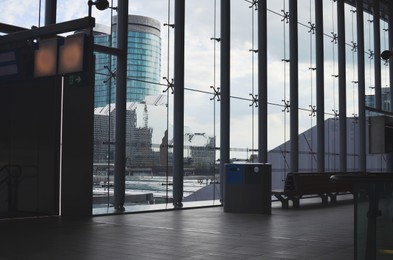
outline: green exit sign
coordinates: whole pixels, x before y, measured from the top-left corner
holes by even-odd
[[[85,83],[84,77],[83,73],[74,73],[65,76],[65,83],[67,86],[71,86],[80,87],[84,85]]]

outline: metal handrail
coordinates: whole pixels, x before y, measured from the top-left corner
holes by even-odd
[[[20,165],[12,164],[5,164],[0,170],[0,174],[4,172],[8,173],[7,174],[6,177],[1,180],[0,182],[0,186],[5,183],[7,183],[8,187],[8,210],[11,211],[15,211],[17,202],[16,198],[17,190],[17,182],[18,178],[22,175],[22,168]],[[18,170],[15,172],[10,169],[15,168]]]

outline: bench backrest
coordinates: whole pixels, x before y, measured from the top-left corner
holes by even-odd
[[[345,183],[334,183],[330,181],[330,176],[331,178],[332,173],[290,173],[287,177],[285,183],[284,190],[291,191],[298,191],[305,194],[313,194],[335,192],[339,192],[352,191],[352,185]]]

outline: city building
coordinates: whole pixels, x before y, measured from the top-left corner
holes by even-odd
[[[381,87],[381,58],[391,63],[386,72],[391,90],[393,75],[392,61],[393,5],[389,0],[283,1],[266,0],[252,1],[221,1],[218,19],[216,6],[199,8],[203,1],[176,1],[174,11],[170,7],[151,8],[165,1],[143,1],[147,7],[168,14],[168,23],[174,12],[175,24],[166,24],[169,31],[173,29],[175,42],[167,45],[173,47],[174,73],[173,85],[168,83],[166,111],[152,120],[146,97],[159,93],[144,84],[158,85],[159,72],[146,77],[149,62],[159,65],[158,45],[152,50],[136,44],[132,54],[138,57],[132,69],[114,65],[121,59],[99,57],[100,69],[94,62],[92,41],[89,35],[78,38],[85,48],[86,67],[65,73],[57,70],[59,59],[68,47],[65,33],[83,29],[93,30],[94,20],[91,16],[91,8],[106,9],[110,4],[103,0],[89,1],[89,16],[56,24],[56,14],[61,13],[54,0],[46,0],[46,25],[40,28],[22,27],[0,23],[0,85],[0,196],[1,259],[9,259],[266,259],[390,259],[393,254],[392,193],[393,188],[392,119],[389,93]],[[94,104],[94,70],[98,71],[109,88],[100,92],[108,103]],[[135,26],[128,22],[128,0],[118,1],[117,14],[123,28]],[[219,46],[220,87],[207,81],[215,77],[217,48],[197,49],[205,42]],[[146,37],[145,32],[158,29],[153,26],[133,33],[132,37],[150,43],[158,43],[159,36]],[[127,88],[126,103],[114,108],[115,88]],[[38,77],[31,73],[38,66],[36,62],[51,61],[49,73]],[[194,176],[194,165],[199,165],[215,174],[217,165],[219,177]],[[129,38],[130,32],[112,30],[110,44],[115,47],[117,38]],[[250,210],[261,205],[261,191],[270,210],[258,215]],[[186,43],[189,39],[197,50],[184,63]],[[195,133],[185,131],[185,124],[199,117]],[[149,123],[159,121],[162,125],[156,143],[152,141],[156,130]],[[162,176],[152,176],[154,169],[146,171],[152,162],[164,166],[158,170]],[[226,206],[235,202],[246,211],[225,211]],[[212,34],[200,27],[203,18],[209,18]],[[282,140],[269,154],[268,139]],[[370,146],[375,139],[382,149],[370,155]],[[240,154],[240,165],[232,165],[233,154]],[[365,95],[366,85],[373,86],[372,97]],[[100,193],[100,206],[93,205],[94,195]],[[128,83],[114,87],[114,77]],[[215,34],[216,20],[220,21],[220,37]],[[286,194],[277,198],[282,204],[272,201],[272,194]],[[103,179],[94,180],[94,172],[104,173]],[[123,112],[124,118],[113,119],[114,112]],[[247,27],[240,22],[240,18],[247,18]],[[204,201],[206,191],[214,195]],[[258,94],[253,90],[258,77]],[[145,191],[153,183],[157,189]],[[245,81],[243,73],[253,77]],[[135,93],[129,89],[136,82]],[[36,59],[41,53],[46,59]],[[141,54],[149,54],[150,61]],[[216,114],[216,100],[220,107]],[[271,172],[270,164],[277,165]],[[251,164],[248,158],[259,164]]]
[[[127,73],[127,102],[142,102],[146,96],[160,94],[161,90],[157,83],[160,82],[161,60],[161,47],[160,24],[157,20],[149,17],[134,15],[128,15],[128,49],[127,62],[128,66]],[[115,103],[115,86],[116,64],[115,59],[106,54],[98,53],[96,65],[95,107],[103,107],[110,103]],[[114,15],[111,30],[95,35],[95,43],[106,46],[116,46],[117,24],[117,16]]]

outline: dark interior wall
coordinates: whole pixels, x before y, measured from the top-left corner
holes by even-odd
[[[11,75],[6,79],[0,76],[0,168],[8,164],[19,165],[22,169],[22,174],[17,185],[17,205],[16,210],[35,212],[39,214],[49,214],[67,216],[90,216],[92,212],[92,182],[93,160],[94,110],[94,74],[92,40],[86,38],[83,53],[83,70],[71,75],[33,78],[31,59],[26,56],[16,57],[22,61],[26,60],[30,62],[22,62],[18,75]],[[10,185],[3,183],[0,187],[0,213],[7,210],[9,198],[16,197],[8,195]],[[0,183],[6,174],[0,172]],[[75,70],[80,71],[80,66],[76,64]]]
[[[0,133],[0,167],[7,164],[21,165],[22,172],[17,190],[17,210],[33,212],[40,214],[58,214],[58,186],[59,166],[58,162],[59,150],[60,108],[60,94],[61,82],[59,76],[25,82],[0,82],[0,118],[1,122]],[[1,199],[0,211],[7,208],[7,199]],[[5,184],[0,189],[5,195],[7,188]]]
[[[71,86],[65,85],[63,96],[63,125],[62,146],[60,137],[61,121],[61,91],[62,81],[61,77],[48,77],[25,82],[0,82],[0,168],[7,164],[21,165],[22,175],[18,184],[17,201],[17,210],[41,214],[59,215],[59,192],[61,192],[61,216],[90,216],[92,212],[92,179],[93,157],[93,134],[94,128],[93,103],[94,95],[93,88],[89,83],[82,86]],[[0,212],[8,211],[8,202],[7,185],[0,185]],[[62,159],[61,168],[61,190],[59,185],[60,163]],[[60,149],[62,149],[62,158],[60,157]]]
[[[92,195],[93,183],[93,161],[94,117],[94,61],[92,43],[92,39],[85,38],[84,63],[84,68],[83,73],[79,73],[68,75],[64,77],[63,103],[63,123],[62,146],[62,172],[61,205],[61,212],[62,216],[91,216],[92,212],[93,194]],[[75,84],[74,78],[80,76],[79,84]]]
[[[94,116],[94,88],[87,82],[86,77],[83,79],[86,83],[79,86],[65,84],[64,90],[63,121],[62,170],[62,187],[61,214],[64,216],[72,216],[77,215],[90,216],[92,212],[93,152]]]

